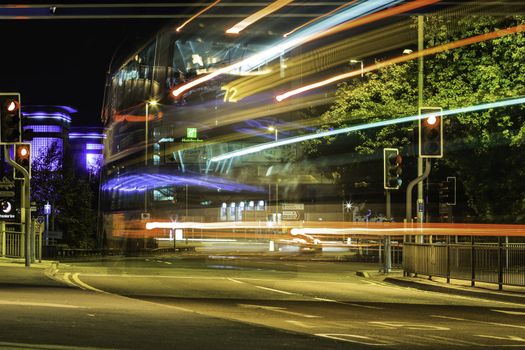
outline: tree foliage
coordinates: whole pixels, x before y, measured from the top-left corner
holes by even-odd
[[[445,139],[445,157],[435,163],[433,172],[457,177],[463,186],[470,211],[477,221],[498,222],[525,222],[525,184],[523,180],[525,155],[525,115],[523,106],[513,106],[447,117],[444,121]],[[424,58],[424,105],[450,109],[495,101],[525,95],[525,35],[518,33],[444,52]],[[364,79],[358,79],[339,85],[335,102],[322,117],[323,129],[371,122],[417,114],[417,61],[387,67],[367,74]],[[524,19],[517,17],[498,18],[473,16],[458,18],[437,16],[425,18],[425,46],[430,47],[524,23]],[[351,135],[359,140],[354,148],[360,154],[377,154],[385,147],[399,147],[406,156],[416,141],[414,137],[414,124],[403,124],[367,131]],[[313,148],[334,142],[333,138],[316,143]]]
[[[95,193],[88,180],[81,175],[76,173],[68,163],[63,161],[63,155],[60,147],[55,142],[32,161],[31,197],[34,202],[35,200],[40,208],[48,201],[53,207],[52,222],[55,229],[63,231],[64,242],[73,247],[85,248],[94,246],[96,229]]]

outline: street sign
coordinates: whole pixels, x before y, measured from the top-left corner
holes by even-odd
[[[44,205],[44,214],[46,215],[50,215],[51,213],[51,205],[48,203]]]
[[[283,210],[298,211],[303,211],[304,209],[304,204],[302,203],[284,203],[282,204],[282,208]]]
[[[282,214],[282,220],[294,221],[295,220],[302,220],[303,216],[303,212],[301,211],[296,211],[290,210],[284,211],[283,209]]]
[[[424,211],[424,202],[420,201],[419,200],[417,204],[418,210],[419,213],[423,213]]]
[[[141,213],[141,219],[144,220],[149,220],[150,218],[150,213],[148,212],[145,212]]]
[[[15,218],[15,211],[16,213],[14,202],[11,200],[4,199],[0,201],[0,219],[5,220],[14,220]]]

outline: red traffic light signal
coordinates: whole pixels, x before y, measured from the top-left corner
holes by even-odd
[[[442,117],[441,115],[442,109],[438,107],[426,107],[420,109],[420,115],[430,114],[429,116],[419,120],[419,155],[423,158],[443,158],[443,130]]]
[[[31,145],[28,143],[21,143],[15,145],[15,162],[25,168],[31,178]],[[19,171],[14,167],[14,179],[24,179],[24,176],[21,171]]]
[[[21,122],[20,99],[20,93],[0,93],[0,143],[16,143],[21,142]]]

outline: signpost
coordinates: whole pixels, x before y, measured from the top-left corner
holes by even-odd
[[[282,220],[295,221],[304,219],[304,204],[302,203],[283,203],[282,206]]]
[[[48,201],[44,206],[44,213],[46,216],[45,235],[45,245],[47,246],[49,242],[49,216],[51,213],[51,206]]]

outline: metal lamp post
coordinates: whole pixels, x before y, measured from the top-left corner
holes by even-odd
[[[145,106],[145,115],[146,113],[145,120],[145,153],[144,151],[145,156],[144,160],[145,170],[147,169],[148,165],[148,154],[149,132],[149,106],[155,106],[157,105],[157,101],[153,100],[149,101],[146,101]],[[148,195],[147,191],[147,187],[145,187],[144,192],[144,212],[147,213],[147,199]]]
[[[361,77],[365,76],[364,75],[364,64],[362,60],[357,60],[354,59],[350,60],[350,63],[356,64],[354,63],[360,63],[361,69]]]
[[[278,209],[278,182],[277,180],[275,187],[275,196],[276,200],[275,209],[275,219],[277,223]],[[274,139],[276,143],[278,140],[278,129],[274,126],[269,126],[267,131],[274,132]]]

